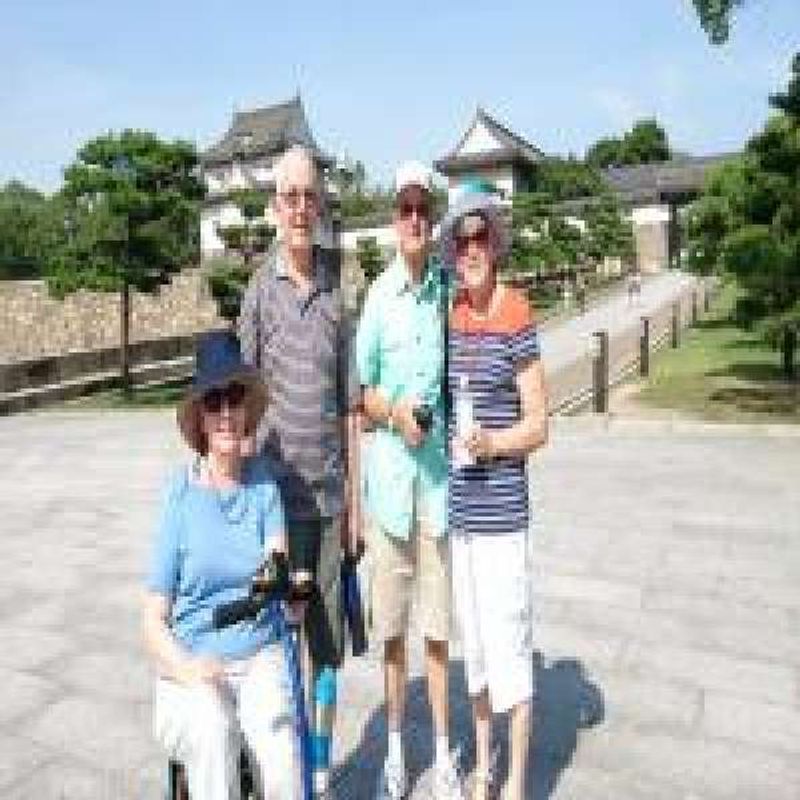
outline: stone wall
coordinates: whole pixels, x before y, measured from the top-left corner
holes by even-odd
[[[49,296],[46,285],[42,282],[0,281],[0,363],[80,351],[94,350],[116,346],[119,342],[119,296],[115,294],[78,292],[61,301]],[[140,341],[188,334],[225,325],[217,314],[215,304],[209,293],[202,270],[194,269],[179,274],[157,294],[151,296],[133,293],[131,305],[130,341]]]

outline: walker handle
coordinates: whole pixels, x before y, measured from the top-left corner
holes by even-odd
[[[256,608],[252,597],[247,597],[235,600],[215,608],[213,612],[212,623],[215,628],[223,628],[234,624],[245,619],[252,618],[257,615],[258,609]]]

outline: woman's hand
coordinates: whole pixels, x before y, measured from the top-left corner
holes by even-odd
[[[307,605],[307,601],[303,600],[294,600],[286,603],[285,613],[287,620],[290,624],[297,625],[301,624],[305,616]]]
[[[212,657],[204,656],[187,656],[177,671],[176,679],[180,682],[187,685],[193,685],[199,683],[215,683],[223,676],[223,668],[222,664],[219,660]]]
[[[183,684],[211,683],[217,681],[222,675],[222,665],[219,660],[206,656],[194,656],[183,647],[175,638],[168,624],[172,603],[168,597],[154,592],[146,592],[143,599],[143,629],[146,648],[154,658],[158,667],[159,673],[173,678]]]
[[[496,455],[496,449],[493,434],[489,431],[476,424],[472,428],[465,441],[466,448],[475,459],[484,460],[492,458]]]

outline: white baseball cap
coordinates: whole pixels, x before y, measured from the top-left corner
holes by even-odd
[[[418,161],[406,161],[397,168],[395,176],[395,190],[398,194],[410,186],[417,186],[425,190],[430,192],[433,187],[432,171],[422,163]]]

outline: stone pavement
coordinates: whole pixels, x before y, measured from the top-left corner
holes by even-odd
[[[658,310],[666,306],[697,284],[696,277],[677,271],[666,271],[661,273],[646,276],[642,283],[640,297],[633,302],[628,299],[627,290],[623,285],[585,313],[542,326],[541,337],[543,359],[549,372],[555,371],[585,354],[594,331],[607,330],[612,339],[632,328],[638,332],[641,315],[652,315]]]
[[[800,796],[800,436],[788,429],[743,429],[687,424],[605,422],[587,418],[556,421],[550,448],[536,460],[533,476],[539,519],[535,532],[538,661],[534,797],[558,800],[794,799]],[[137,596],[152,528],[159,483],[180,450],[170,413],[63,413],[0,417],[0,564],[0,798],[91,800],[160,797],[164,763],[150,739],[150,671],[139,645]],[[384,745],[379,664],[374,657],[348,663],[342,682],[343,711],[337,743],[336,797],[367,799]],[[425,796],[432,749],[418,649],[412,662],[410,757],[417,799]],[[453,662],[453,714],[457,740],[469,738],[461,665]]]

